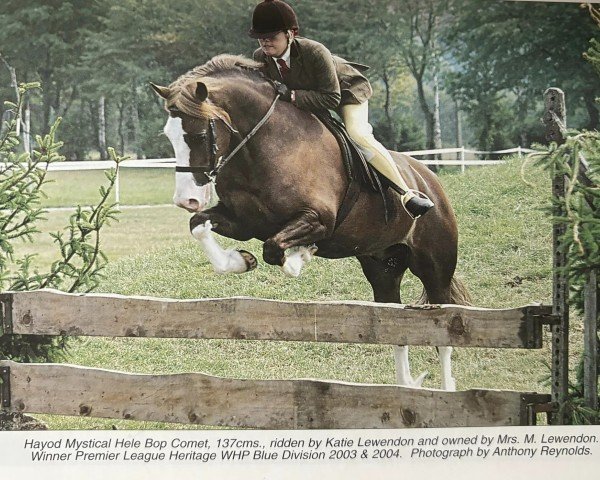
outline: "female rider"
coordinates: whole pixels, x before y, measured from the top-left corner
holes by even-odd
[[[374,138],[368,119],[368,100],[372,94],[370,83],[359,71],[363,66],[352,64],[330,53],[328,49],[316,41],[297,36],[299,28],[296,14],[290,5],[281,0],[264,0],[255,7],[252,19],[252,27],[249,32],[250,37],[258,39],[260,47],[254,53],[254,59],[265,64],[265,72],[272,80],[280,82],[278,88],[281,98],[304,110],[315,111],[327,109],[336,111],[342,119],[350,136],[362,149],[371,165],[388,179],[400,194],[405,209],[414,218],[418,218],[435,205],[423,194],[409,188],[387,149]]]

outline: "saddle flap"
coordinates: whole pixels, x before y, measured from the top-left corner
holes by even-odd
[[[343,123],[334,118],[329,111],[314,113],[335,137],[341,149],[344,164],[349,180],[355,180],[369,189],[375,192],[379,192],[383,189],[379,180],[377,171],[369,164],[360,148],[350,137]]]
[[[334,118],[329,111],[324,111],[315,113],[317,117],[328,129],[334,136],[338,142],[342,155],[343,161],[349,181],[349,185],[336,219],[336,228],[340,225],[352,209],[358,198],[362,186],[373,192],[381,194],[384,207],[385,221],[388,222],[389,218],[389,206],[386,198],[385,191],[387,184],[384,177],[375,170],[367,160],[361,149],[350,137],[343,123]]]

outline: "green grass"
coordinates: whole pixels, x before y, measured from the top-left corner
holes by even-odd
[[[331,260],[317,259],[309,264],[299,279],[288,279],[276,268],[261,263],[257,270],[238,276],[216,276],[199,247],[187,234],[187,213],[176,209],[165,208],[125,210],[121,221],[106,232],[104,246],[113,261],[108,267],[101,291],[121,294],[181,298],[223,297],[239,295],[292,300],[371,300],[371,291],[355,259]],[[527,177],[535,186],[529,187],[521,181],[518,161],[506,165],[469,170],[464,174],[443,175],[442,180],[456,209],[460,227],[459,274],[469,287],[476,305],[490,307],[511,307],[533,302],[551,303],[551,229],[549,219],[543,211],[549,203],[550,181],[547,174],[532,168]],[[70,363],[132,372],[159,373],[198,371],[225,377],[256,378],[320,378],[372,383],[394,383],[394,368],[391,347],[279,342],[137,339],[102,339],[74,342],[68,359]],[[543,350],[523,351],[496,349],[454,349],[454,372],[459,390],[478,387],[548,392],[543,380],[548,374],[549,349],[547,345]],[[164,424],[43,416],[52,429],[94,428],[167,428]],[[439,387],[439,368],[434,348],[411,348],[411,365],[414,373],[429,370],[426,386]],[[406,303],[416,300],[421,288],[417,279],[407,274],[402,287],[403,298]],[[252,240],[243,246],[260,257],[261,243]],[[53,212],[50,221],[58,225],[64,212]],[[222,244],[228,246],[239,244],[222,238]],[[579,355],[577,345],[571,355]],[[162,186],[169,179],[160,179]]]
[[[189,214],[174,206],[158,206],[149,208],[122,209],[117,222],[113,222],[106,228],[101,237],[101,245],[110,262],[129,256],[147,253],[184,240],[189,236],[188,221]],[[56,246],[48,233],[60,231],[68,224],[68,218],[73,212],[69,210],[49,211],[46,215],[46,221],[40,224],[42,232],[34,236],[34,243],[23,243],[17,247],[19,254],[35,254],[34,265],[41,270],[47,268],[53,261],[58,259]]]
[[[172,200],[174,181],[174,170],[161,168],[121,168],[119,173],[120,193],[120,203],[124,205],[143,205],[170,204]],[[43,188],[48,197],[44,202],[45,207],[59,207],[72,206],[77,204],[86,205],[92,204],[96,201],[98,187],[106,181],[104,170],[91,170],[87,171],[50,171],[47,178],[51,181]],[[111,200],[115,201],[114,195]]]

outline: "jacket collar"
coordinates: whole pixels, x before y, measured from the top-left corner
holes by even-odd
[[[302,65],[303,61],[302,54],[302,48],[298,39],[294,39],[291,44],[290,49],[290,63],[293,64],[297,64]]]
[[[297,39],[294,39],[290,46],[290,60],[289,65],[291,69],[295,69],[303,64],[302,48],[300,44]],[[267,68],[269,71],[269,75],[273,78],[281,77],[279,70],[276,64],[276,61],[274,57],[268,57],[262,53],[267,61]]]

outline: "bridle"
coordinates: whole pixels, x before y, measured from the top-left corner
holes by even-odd
[[[215,125],[216,120],[220,120],[230,131],[234,135],[239,135],[239,133],[227,120],[219,115],[214,118],[209,119],[208,137],[211,159],[209,165],[205,166],[175,166],[175,172],[198,173],[202,173],[208,178],[209,182],[216,182],[216,177],[219,172],[259,130],[267,121],[273,112],[280,95],[277,93],[268,111],[258,123],[224,159],[223,156],[217,158],[217,154],[219,150]]]

